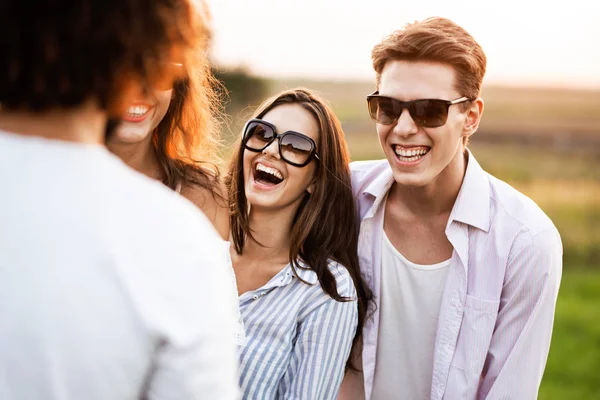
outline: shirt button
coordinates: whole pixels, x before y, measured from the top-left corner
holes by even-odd
[[[253,298],[255,300],[257,300],[259,296],[258,295],[254,295]]]

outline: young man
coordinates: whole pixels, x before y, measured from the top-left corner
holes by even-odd
[[[4,2],[0,14],[0,181],[3,187],[0,199],[0,399],[201,399],[238,399],[236,350],[231,334],[234,318],[225,257],[215,252],[222,244],[207,218],[178,194],[128,168],[102,146],[108,118],[123,115],[123,106],[144,88],[171,83],[174,75],[173,61],[186,65],[202,28],[196,24],[190,0],[74,0],[61,2],[38,0],[33,9],[19,2]]]
[[[362,220],[359,247],[361,267],[374,292],[377,307],[363,332],[362,367],[364,376],[349,374],[341,398],[392,399],[536,399],[549,349],[555,306],[562,269],[562,247],[559,235],[552,223],[534,202],[484,171],[466,146],[468,139],[478,128],[484,104],[479,96],[486,65],[485,53],[471,35],[451,21],[440,18],[431,18],[407,26],[389,36],[373,49],[373,62],[377,77],[377,91],[368,97],[369,112],[376,123],[378,136],[387,160],[354,163],[352,167],[354,188]]]

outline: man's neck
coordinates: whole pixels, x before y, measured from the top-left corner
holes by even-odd
[[[462,185],[468,161],[468,154],[465,148],[464,152],[457,154],[449,165],[431,182],[427,185],[421,187],[403,186],[395,182],[391,187],[388,200],[401,207],[414,216],[419,217],[426,218],[430,216],[437,216],[446,214],[450,214]]]
[[[25,136],[33,136],[51,139],[90,144],[103,144],[107,117],[106,113],[98,108],[94,102],[89,101],[78,107],[69,109],[55,109],[42,112],[20,111],[0,111],[0,129],[9,132]]]

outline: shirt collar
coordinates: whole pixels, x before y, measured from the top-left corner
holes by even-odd
[[[296,267],[295,269],[297,277],[310,284],[317,284],[318,280],[317,274],[311,269],[306,269],[307,265],[301,259],[298,263],[300,267]],[[291,265],[287,265],[291,273],[293,274],[291,267]]]
[[[369,218],[373,217],[379,205],[383,200],[394,182],[393,172],[389,164],[386,164],[385,169],[374,179],[368,184],[362,192],[362,194],[372,196],[374,201],[368,212],[366,214],[364,218]]]
[[[468,148],[467,149],[468,159],[465,175],[458,195],[450,215],[448,224],[454,221],[461,222],[473,226],[486,232],[489,232],[490,222],[490,189],[487,175]],[[365,218],[373,217],[374,213],[394,182],[392,169],[388,164],[384,170],[373,180],[366,186],[362,193],[373,197],[374,201],[370,209],[365,216]]]
[[[458,195],[450,215],[448,225],[454,221],[460,222],[477,228],[488,233],[490,226],[490,189],[488,177],[471,152],[467,148],[468,158],[468,162],[464,178]]]
[[[314,284],[318,282],[317,274],[311,269],[305,269],[306,265],[301,259],[297,262],[300,267],[295,268],[296,274],[292,269],[291,264],[288,264],[265,285],[260,290],[269,290],[273,288],[285,286],[289,285],[293,279],[299,278],[306,282],[310,284]]]

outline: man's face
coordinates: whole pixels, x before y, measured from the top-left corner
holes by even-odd
[[[445,171],[449,165],[459,162],[464,150],[463,137],[472,133],[472,129],[466,126],[468,112],[463,112],[462,103],[449,106],[447,122],[443,125],[432,129],[421,126],[414,121],[407,109],[403,109],[399,119],[390,125],[377,124],[377,130],[381,146],[393,171],[395,181],[400,185],[420,187],[428,186],[443,176]],[[402,101],[408,101],[420,99],[432,99],[455,100],[462,96],[454,89],[455,73],[453,68],[445,64],[425,62],[413,62],[392,60],[386,64],[380,76],[379,95],[393,98]]]

